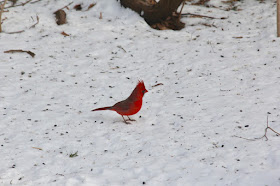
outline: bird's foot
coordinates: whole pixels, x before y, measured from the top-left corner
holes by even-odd
[[[124,122],[125,124],[130,125],[132,123],[125,121]]]
[[[134,119],[132,119],[127,116],[129,121],[137,121]]]
[[[127,122],[132,120],[125,120],[123,116],[122,117],[123,119],[125,124],[132,124],[129,122]]]

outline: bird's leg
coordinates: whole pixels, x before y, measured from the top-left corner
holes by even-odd
[[[131,121],[137,121],[134,119],[129,118],[129,116],[127,116],[130,122]]]
[[[124,119],[123,115],[121,115],[123,119],[126,124],[131,124],[128,122]]]

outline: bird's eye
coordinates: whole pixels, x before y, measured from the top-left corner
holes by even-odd
[[[142,90],[143,95],[145,92],[145,90]]]

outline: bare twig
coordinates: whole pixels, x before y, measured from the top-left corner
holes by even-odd
[[[218,27],[213,24],[209,25],[211,24],[204,23],[200,23],[203,25],[207,27],[213,27],[217,28]]]
[[[32,57],[36,56],[34,55],[36,54],[30,51],[27,51],[19,49],[15,49],[17,50],[12,50],[4,51],[4,53],[19,53],[17,52],[22,53],[27,53]]]
[[[251,139],[238,136],[234,135],[233,137],[235,137],[247,140],[254,141],[259,139],[266,138],[266,140],[268,140],[267,133],[268,128],[269,129],[275,133],[279,136],[280,136],[280,133],[276,131],[270,127],[269,128],[268,121],[268,115],[267,118],[267,127],[265,128],[265,132],[263,136],[256,138]]]
[[[4,33],[11,34],[15,34],[25,32],[25,30],[20,30],[20,31],[6,32]],[[37,14],[36,16],[37,22],[31,26],[30,25],[29,29],[34,28],[39,22],[39,18]]]
[[[276,132],[275,130],[270,127],[269,128],[268,121],[268,115],[267,117],[267,127],[265,129],[265,133],[262,137],[256,138],[254,139],[261,139],[265,137],[267,141],[268,140],[267,133],[268,128],[269,129],[278,135],[280,135],[280,133]]]
[[[239,136],[234,135],[233,137],[235,137],[247,140],[251,141],[255,141],[257,139],[250,139]]]
[[[57,11],[60,10],[65,9],[63,8],[68,8],[68,6],[69,6],[74,3],[72,2],[63,7],[57,10]]]
[[[31,4],[34,4],[41,1],[42,0],[39,0],[31,2]]]
[[[33,0],[27,0],[26,2],[16,5],[12,5],[5,8],[6,9],[13,7],[22,6],[23,6],[32,1]]]
[[[23,6],[32,1],[33,0],[30,0],[26,1],[26,2],[21,4],[21,6]]]
[[[15,34],[25,32],[25,30],[22,30],[18,31],[10,32],[6,32],[4,33],[11,34]]]
[[[1,8],[0,13],[0,34],[2,31],[2,25],[1,27],[2,23],[2,14],[4,10],[4,7],[7,1],[8,0],[5,0],[3,4],[0,4],[0,10]]]
[[[242,36],[235,36],[237,37],[233,37],[231,38],[238,39],[242,39],[244,37]]]
[[[181,10],[180,10],[179,14],[179,18],[178,18],[180,21],[181,17],[182,11],[185,4],[185,0],[182,4]]]
[[[35,27],[39,22],[39,18],[37,14],[36,16],[37,22],[28,28],[35,28]]]
[[[159,86],[164,84],[163,83],[159,83],[152,86],[153,87]]]
[[[126,53],[127,52],[122,46],[118,45],[117,47],[121,49]]]
[[[201,18],[218,19],[227,19],[227,17],[216,18],[214,17],[201,15],[189,13],[180,14],[183,16],[189,16]]]
[[[37,147],[32,147],[33,149],[42,150],[44,149]]]

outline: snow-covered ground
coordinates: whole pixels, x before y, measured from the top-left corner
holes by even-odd
[[[0,185],[152,185],[236,185],[273,186],[280,185],[280,138],[270,130],[267,135],[269,140],[262,139],[251,141],[235,137],[255,138],[263,135],[269,113],[269,126],[280,132],[280,39],[276,37],[276,0],[265,1],[249,0],[238,2],[234,10],[224,11],[230,6],[217,0],[210,1],[217,7],[185,6],[183,12],[210,16],[218,18],[223,17],[228,19],[182,18],[187,27],[180,31],[160,31],[151,29],[140,16],[128,9],[123,9],[116,0],[98,0],[96,6],[86,11],[92,0],[76,1],[65,10],[67,14],[67,24],[59,26],[55,23],[53,12],[72,1],[45,0],[9,9],[3,13],[3,32],[0,36]],[[149,92],[145,95],[142,110],[132,118],[138,120],[130,125],[124,124],[120,115],[110,111],[90,112],[94,108],[111,105],[128,97],[139,79],[143,79]],[[3,53],[12,49],[30,50],[37,55],[33,58],[25,53]],[[83,2],[83,11],[75,11],[72,6]],[[39,18],[39,23],[33,28],[28,28],[36,22],[36,14]],[[14,34],[7,33],[21,30],[26,32]],[[62,36],[63,31],[71,36]]]

